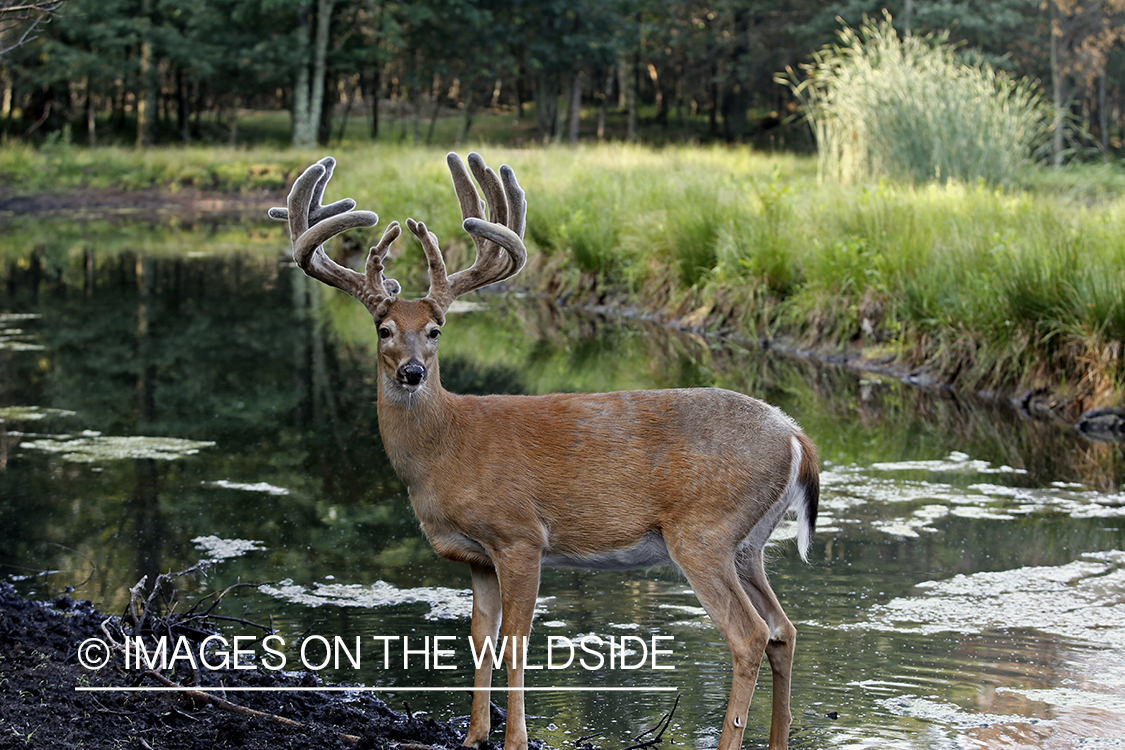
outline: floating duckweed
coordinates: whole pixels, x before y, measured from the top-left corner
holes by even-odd
[[[839,533],[841,524],[861,523],[879,532],[903,538],[920,538],[923,532],[939,532],[937,522],[944,518],[955,517],[991,521],[1008,521],[1038,513],[1064,513],[1073,518],[1119,518],[1125,516],[1125,492],[1109,493],[1085,489],[1081,484],[1056,482],[1044,487],[1024,487],[993,483],[1004,479],[1000,475],[1018,475],[1026,472],[1005,466],[995,467],[955,450],[944,459],[874,463],[870,466],[832,466],[821,473],[821,515],[818,519],[817,533]],[[974,482],[965,487],[939,481],[887,476],[884,472],[920,470],[989,475],[993,482]],[[888,518],[887,507],[891,505],[917,506],[899,516]]]
[[[198,453],[201,449],[214,446],[214,441],[195,441],[177,438],[142,436],[113,436],[107,437],[94,433],[86,433],[79,437],[66,439],[54,438],[36,440],[26,443],[25,447],[33,448],[59,455],[63,460],[79,463],[96,463],[104,461],[128,459],[147,459],[174,460]]]
[[[920,583],[917,595],[897,598],[871,608],[867,621],[843,626],[872,630],[918,633],[928,635],[943,632],[964,634],[1006,629],[1026,628],[1053,633],[1074,640],[1125,650],[1125,551],[1086,554],[1080,559],[1063,566],[1027,567],[1004,571],[989,571]]]
[[[66,410],[31,406],[12,406],[10,407],[0,407],[0,422],[24,422],[41,420],[50,417],[74,416],[75,412]]]
[[[894,471],[921,470],[935,472],[973,472],[985,474],[1027,474],[1026,470],[1018,469],[1008,466],[993,467],[989,462],[971,459],[967,454],[953,450],[945,460],[924,460],[875,463],[871,465],[872,469],[883,471]]]
[[[220,560],[242,556],[248,552],[261,550],[265,549],[262,542],[254,540],[238,539],[224,539],[214,535],[195,537],[191,541],[196,544],[197,549],[207,552],[211,560]]]
[[[400,589],[384,581],[378,581],[368,586],[357,584],[316,584],[310,589],[286,579],[275,586],[267,584],[258,588],[263,593],[292,603],[315,607],[330,604],[343,607],[355,607],[370,608],[415,603],[427,603],[431,609],[424,617],[429,620],[461,618],[470,618],[472,613],[472,590],[435,587]]]
[[[1051,721],[1017,715],[1002,715],[981,713],[963,708],[954,704],[940,702],[912,695],[903,695],[898,697],[882,699],[875,701],[894,714],[922,719],[962,729],[975,728],[1000,724],[1027,723],[1046,725]]]
[[[1047,703],[1055,706],[1092,708],[1096,710],[1119,714],[1125,714],[1125,701],[1119,696],[1095,691],[1070,688],[1028,689],[1016,687],[998,687],[997,692],[1006,692],[1020,695],[1029,700]]]

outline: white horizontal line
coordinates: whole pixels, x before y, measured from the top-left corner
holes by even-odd
[[[142,687],[76,686],[75,692],[440,692],[470,692],[474,691],[519,692],[661,692],[676,691],[676,687],[529,687],[511,689],[504,687],[486,688],[464,687],[343,687],[335,686],[313,687],[269,687],[263,686],[219,687],[160,686]]]

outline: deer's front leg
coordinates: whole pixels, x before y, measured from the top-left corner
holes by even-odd
[[[501,599],[499,582],[494,567],[471,565],[473,601],[471,636],[477,656],[484,654],[490,638],[494,649],[499,647],[496,640],[501,617]],[[490,730],[490,688],[493,663],[491,659],[481,659],[481,665],[475,669],[474,688],[469,728],[463,745],[477,747],[487,740]]]
[[[505,653],[508,669],[508,711],[504,750],[527,750],[524,696],[524,670],[525,654],[530,633],[539,584],[541,557],[540,548],[508,549],[494,559],[499,580],[503,612],[500,635],[508,640]]]

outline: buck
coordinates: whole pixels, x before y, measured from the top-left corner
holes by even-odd
[[[501,166],[499,177],[474,153],[467,159],[489,209],[488,217],[464,162],[453,152],[447,158],[465,229],[477,247],[471,268],[448,275],[436,236],[423,223],[407,219],[408,230],[420,241],[429,263],[430,287],[423,299],[402,300],[400,285],[384,275],[384,261],[401,228],[392,222],[369,254],[363,274],[335,263],[324,251],[323,242],[351,228],[375,226],[379,217],[348,199],[324,206],[321,200],[336,163],[330,156],[309,167],[294,183],[286,208],[271,209],[270,216],[288,221],[296,264],[309,275],[360,300],[372,314],[378,335],[377,417],[384,447],[428,539],[438,555],[470,565],[473,596],[471,639],[478,654],[487,642],[503,644],[509,691],[504,750],[526,750],[523,666],[543,565],[621,570],[675,563],[727,642],[733,665],[733,680],[719,745],[720,750],[739,749],[763,653],[769,660],[773,682],[770,750],[787,748],[791,670],[796,632],[767,582],[762,549],[786,510],[795,505],[799,515],[798,549],[806,561],[818,507],[819,483],[817,455],[812,441],[780,410],[754,398],[721,389],[686,389],[532,396],[464,396],[442,388],[438,359],[438,340],[452,302],[468,292],[515,276],[525,264],[525,197],[510,166]],[[489,737],[491,665],[476,668],[470,722],[463,745],[477,747]]]

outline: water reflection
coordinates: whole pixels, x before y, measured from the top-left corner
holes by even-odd
[[[275,582],[262,593],[240,592],[229,606],[275,624],[283,635],[454,637],[461,644],[454,671],[384,668],[379,660],[324,676],[389,686],[465,686],[470,670],[464,611],[451,606],[469,585],[465,569],[439,560],[425,542],[379,443],[375,406],[375,338],[368,314],[344,295],[319,287],[269,251],[197,258],[177,248],[206,240],[193,228],[189,237],[103,249],[78,241],[0,258],[0,573],[19,577],[33,569],[59,572],[20,581],[24,591],[48,596],[71,584],[108,611],[120,611],[128,589],[142,576],[187,568],[203,557],[219,560],[207,579],[181,582],[188,596],[241,580]],[[1005,408],[720,341],[673,333],[655,323],[563,310],[536,300],[492,297],[487,310],[451,315],[443,341],[443,381],[450,391],[524,393],[718,385],[765,397],[796,417],[819,445],[826,463],[822,520],[809,566],[800,563],[784,541],[775,548],[771,580],[801,633],[794,679],[794,747],[1079,746],[1084,738],[1120,737],[1122,682],[1092,679],[1125,656],[1115,558],[1083,557],[1125,549],[1120,490],[1122,446],[1090,444],[1057,425],[1027,421]],[[674,570],[623,574],[551,569],[544,577],[536,634],[672,636],[675,672],[559,670],[538,684],[675,686],[685,693],[672,730],[678,743],[713,747],[729,681],[729,657],[694,597]],[[653,725],[671,704],[665,693],[543,693],[531,697],[532,732],[558,745],[604,729],[608,748]],[[1008,601],[1025,619],[986,619],[979,599],[958,608],[951,580],[987,597],[992,573],[1009,576],[1010,588],[1074,571],[1084,571],[1048,608],[1043,601]],[[169,459],[145,455],[80,462],[35,447],[36,442],[82,438],[175,438],[209,446]],[[467,712],[468,696],[397,694],[392,699],[446,717]],[[761,680],[746,746],[764,746],[769,717],[769,680]],[[1069,628],[1078,607],[1116,625]]]

